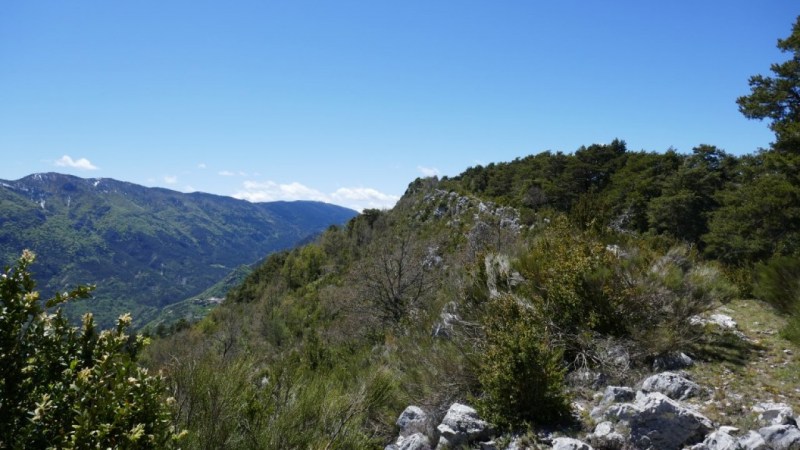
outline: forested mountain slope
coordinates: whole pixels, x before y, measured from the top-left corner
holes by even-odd
[[[18,181],[0,181],[0,256],[5,261],[13,261],[25,247],[39,255],[35,271],[44,293],[48,294],[81,284],[98,284],[92,300],[71,305],[78,310],[92,310],[102,326],[111,324],[119,314],[132,311],[138,323],[143,321],[149,313],[202,292],[242,264],[252,264],[273,251],[288,248],[334,224],[341,224],[355,215],[354,211],[333,205],[314,202],[251,203],[231,198],[201,193],[186,194],[159,188],[149,188],[111,179],[86,179],[53,173],[31,175]]]

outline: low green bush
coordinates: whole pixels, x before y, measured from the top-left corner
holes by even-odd
[[[81,328],[72,327],[61,312],[60,305],[68,301],[89,296],[90,287],[80,287],[42,303],[28,268],[35,258],[31,252],[25,251],[14,267],[5,269],[0,278],[0,448],[134,448],[151,449],[173,448],[182,436],[172,425],[170,406],[172,399],[166,399],[162,377],[151,375],[137,364],[137,358],[148,339],[126,335],[131,323],[130,315],[120,316],[115,329],[100,331],[96,329],[92,315],[85,314]]]
[[[780,311],[786,313],[791,313],[800,299],[800,258],[787,256],[776,256],[765,262],[757,264],[755,268],[755,281],[753,291],[755,297],[770,304]]]
[[[758,264],[755,269],[755,280],[753,292],[754,296],[770,304],[787,316],[787,324],[781,331],[782,336],[796,344],[800,344],[800,257],[776,256],[764,263]]]
[[[519,427],[525,424],[550,424],[559,422],[569,417],[570,403],[564,383],[565,370],[562,352],[558,346],[553,346],[545,329],[534,314],[532,307],[523,300],[510,295],[501,295],[491,300],[490,308],[492,312],[487,318],[486,329],[487,346],[478,377],[484,392],[478,403],[485,418],[502,427]]]

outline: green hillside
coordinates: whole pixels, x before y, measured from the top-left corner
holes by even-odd
[[[122,313],[132,311],[139,325],[147,317],[169,305],[197,295],[217,282],[242,264],[252,264],[271,252],[291,247],[335,224],[343,223],[356,213],[345,208],[314,202],[280,202],[256,204],[230,198],[200,193],[187,194],[156,188],[149,188],[110,179],[85,179],[53,173],[32,175],[21,180],[0,182],[0,258],[10,262],[26,247],[39,255],[35,271],[45,295],[81,284],[97,284],[94,299],[70,305],[69,313],[75,318],[85,311],[93,311],[100,325],[108,326]]]

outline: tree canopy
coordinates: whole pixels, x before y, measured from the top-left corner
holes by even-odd
[[[753,75],[749,80],[751,94],[737,98],[739,109],[747,118],[760,120],[767,119],[771,121],[770,128],[776,135],[775,148],[786,151],[796,152],[800,151],[800,17],[798,17],[788,38],[778,40],[777,47],[784,52],[791,53],[791,58],[783,63],[775,63],[770,66],[774,76]]]

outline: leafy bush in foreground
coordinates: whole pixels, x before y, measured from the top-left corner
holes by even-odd
[[[131,323],[130,315],[120,316],[115,329],[98,331],[90,314],[85,315],[81,329],[70,326],[59,307],[53,314],[43,308],[28,268],[35,256],[26,250],[14,267],[5,269],[0,278],[0,448],[171,448],[180,436],[173,431],[169,407],[162,397],[163,387],[161,377],[150,375],[136,364],[137,356],[147,340],[140,336],[132,337],[125,334]],[[88,296],[91,288],[80,287],[69,293],[59,294],[44,303],[45,308],[55,307],[67,301]]]
[[[501,426],[518,426],[524,423],[553,423],[569,418],[570,404],[564,383],[565,368],[562,363],[563,352],[549,341],[545,330],[537,320],[530,306],[523,301],[511,295],[503,295],[491,300],[490,306],[493,312],[487,319],[487,348],[479,379],[484,392],[480,405],[486,418]]]

